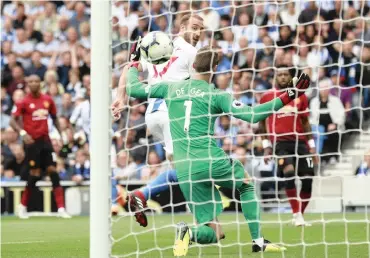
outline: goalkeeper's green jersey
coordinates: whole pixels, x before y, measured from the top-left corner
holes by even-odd
[[[214,126],[216,118],[223,114],[230,115],[248,122],[255,123],[265,119],[275,111],[283,107],[282,101],[278,98],[264,104],[253,107],[245,106],[241,102],[234,100],[230,93],[216,89],[213,84],[210,84],[203,80],[190,79],[177,82],[162,82],[149,86],[139,81],[138,76],[138,70],[135,68],[130,68],[128,72],[126,87],[127,94],[132,97],[144,99],[149,98],[161,98],[165,99],[168,109],[170,124],[171,135],[173,139],[173,155],[178,177],[186,177],[189,173],[193,174],[205,172],[209,172],[212,170],[225,169],[230,166],[230,158],[222,149],[217,146],[216,141],[213,137],[214,133]]]

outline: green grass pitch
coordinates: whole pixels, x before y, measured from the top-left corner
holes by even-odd
[[[296,258],[300,257],[313,258],[361,258],[370,257],[370,239],[369,224],[370,214],[363,213],[331,214],[310,214],[306,216],[307,220],[312,222],[313,226],[308,228],[298,228],[291,226],[288,222],[292,215],[265,214],[262,216],[263,222],[263,235],[271,241],[284,243],[288,249],[284,254],[279,253],[251,254],[249,230],[241,214],[234,214],[228,213],[220,216],[220,220],[223,226],[226,237],[219,245],[212,245],[207,247],[193,244],[190,249],[187,257],[267,257]],[[14,217],[2,217],[1,234],[1,258],[84,258],[89,256],[89,217],[75,217],[70,220],[48,217],[34,217],[27,220],[19,220]],[[174,235],[174,230],[171,224],[183,221],[192,222],[192,215],[157,215],[149,217],[149,225],[146,229],[139,227],[132,217],[114,218],[114,223],[112,228],[114,241],[112,253],[113,257],[172,257],[172,247]]]

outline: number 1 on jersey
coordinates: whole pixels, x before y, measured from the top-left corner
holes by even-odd
[[[187,132],[189,131],[190,123],[191,110],[192,106],[192,101],[189,100],[184,102],[185,110],[185,118],[184,127],[184,131]]]

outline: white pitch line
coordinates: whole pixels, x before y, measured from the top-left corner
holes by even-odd
[[[39,243],[43,243],[46,241],[20,241],[16,242],[5,242],[0,244],[5,245],[20,244],[26,244]]]

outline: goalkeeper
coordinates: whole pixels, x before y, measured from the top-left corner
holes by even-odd
[[[282,95],[264,104],[253,107],[248,107],[233,99],[229,93],[217,89],[208,83],[211,79],[212,72],[216,70],[218,61],[217,54],[208,47],[202,47],[198,52],[193,66],[196,72],[192,79],[176,82],[161,82],[150,87],[140,82],[138,76],[137,63],[132,63],[127,75],[127,94],[132,97],[145,99],[149,97],[165,99],[168,106],[171,132],[173,138],[174,152],[174,162],[176,167],[179,184],[183,194],[192,212],[195,216],[198,226],[190,228],[184,223],[178,224],[174,248],[174,256],[183,256],[187,254],[189,242],[193,241],[202,244],[216,243],[225,236],[216,218],[222,211],[222,204],[220,195],[215,185],[239,190],[243,214],[248,223],[253,242],[252,247],[252,252],[269,251],[282,251],[286,249],[274,244],[263,238],[260,231],[260,211],[253,184],[245,176],[244,168],[239,161],[230,159],[224,151],[218,147],[212,136],[214,132],[214,122],[218,115],[228,114],[249,122],[256,123],[265,119],[270,115],[304,93],[304,89],[308,89],[310,78],[303,73],[296,84],[296,88],[290,88]]]

